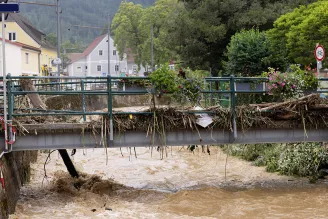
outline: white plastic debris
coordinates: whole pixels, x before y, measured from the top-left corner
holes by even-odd
[[[197,114],[195,115],[199,117],[196,122],[196,123],[204,128],[208,127],[209,125],[213,123],[213,119],[206,113],[199,113],[201,114]],[[198,106],[193,108],[195,109],[193,110],[199,111],[204,109]]]

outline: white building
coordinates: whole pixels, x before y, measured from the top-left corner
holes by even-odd
[[[22,60],[21,51],[22,47],[20,44],[6,40],[5,50],[6,54],[5,53],[6,61],[6,74],[10,73],[12,77],[13,76],[18,76],[22,75]],[[2,74],[2,40],[0,37],[0,47],[1,55],[0,60],[1,76]]]
[[[94,40],[89,46],[83,53],[72,53],[68,54],[71,61],[67,68],[68,76],[104,76],[108,75],[108,35],[102,35]],[[127,61],[125,56],[122,61],[113,42],[112,38],[110,38],[110,72],[109,72],[111,76],[119,76],[123,74],[127,73]]]

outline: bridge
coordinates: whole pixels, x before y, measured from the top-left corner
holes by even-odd
[[[8,75],[5,82],[7,90],[2,98],[7,106],[3,109],[4,124],[7,128],[0,138],[0,151],[5,152],[27,150],[95,148],[166,146],[193,145],[205,145],[259,143],[318,142],[328,142],[328,128],[324,125],[316,124],[308,125],[303,122],[296,124],[294,120],[282,121],[277,121],[277,125],[251,125],[246,129],[240,126],[237,110],[238,106],[243,105],[244,98],[248,96],[247,103],[257,103],[262,104],[268,96],[265,84],[268,78],[222,77],[212,77],[204,79],[205,88],[202,92],[202,110],[189,109],[180,111],[181,115],[206,115],[210,117],[214,114],[213,107],[220,105],[226,114],[228,125],[224,127],[219,125],[205,128],[194,124],[192,128],[187,126],[167,129],[164,125],[152,130],[146,129],[120,129],[115,122],[115,118],[123,118],[128,121],[141,116],[145,119],[154,119],[157,110],[162,108],[155,103],[149,104],[148,108],[144,111],[128,108],[115,109],[114,100],[128,96],[132,97],[145,96],[155,99],[154,90],[147,77],[40,77],[32,76],[12,77]],[[101,97],[103,109],[92,108],[88,101]],[[135,81],[149,81],[142,86],[131,88],[131,84],[136,85]],[[45,106],[40,97],[46,98],[51,106]],[[99,121],[87,121],[90,116],[96,116]],[[106,124],[90,127],[91,122]],[[68,105],[58,107],[59,100]],[[66,121],[73,117],[82,119],[73,121]],[[312,91],[318,93],[325,93],[325,90]],[[320,79],[322,84],[328,79]],[[57,121],[50,122],[49,118]],[[25,85],[31,82],[32,86]],[[228,86],[229,90],[222,88]],[[322,110],[318,113],[325,114]]]

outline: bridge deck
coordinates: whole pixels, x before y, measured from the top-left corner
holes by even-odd
[[[165,145],[170,146],[193,145],[208,145],[231,144],[254,143],[280,143],[303,142],[328,142],[328,129],[313,129],[307,130],[305,135],[304,129],[253,129],[244,133],[240,132],[237,138],[233,139],[233,134],[229,131],[216,130],[212,132],[207,130],[199,130],[199,132],[183,130],[177,131],[167,132],[164,139],[156,135],[154,140],[145,132],[129,131],[114,135],[114,141],[104,141],[104,145],[101,144],[101,135],[90,132],[85,132],[83,135],[81,132],[45,133],[39,133],[36,135],[27,135],[18,138],[14,145],[13,151],[30,150],[57,149],[90,148],[113,147],[143,147]],[[1,144],[0,147],[4,149],[3,140],[3,136],[0,140]]]

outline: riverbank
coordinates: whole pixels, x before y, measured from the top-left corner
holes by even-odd
[[[8,215],[14,213],[16,204],[19,198],[20,190],[21,186],[30,180],[30,166],[31,162],[35,162],[37,158],[37,152],[29,151],[23,151],[21,152],[14,152],[6,154],[1,158],[0,163],[1,179],[3,176],[3,183],[4,184],[0,183],[0,219],[8,218]]]
[[[159,152],[154,149],[151,157],[151,150],[147,148],[136,148],[137,159],[133,150],[122,149],[123,158],[119,149],[108,149],[108,165],[106,165],[106,154],[104,149],[87,150],[83,156],[83,150],[78,150],[74,157],[74,161],[78,169],[86,174],[80,190],[76,189],[66,171],[63,163],[57,152],[52,153],[50,162],[46,167],[48,179],[43,180],[44,176],[43,164],[47,154],[40,154],[37,163],[33,164],[32,179],[30,184],[23,187],[16,211],[10,218],[109,218],[172,218],[191,218],[195,217],[210,218],[264,218],[279,218],[283,215],[295,218],[310,218],[315,215],[322,218],[325,214],[325,208],[324,197],[326,192],[325,181],[315,184],[310,184],[306,178],[295,178],[266,172],[264,168],[252,166],[251,163],[232,157],[228,157],[218,148],[211,148],[211,156],[196,149],[194,154],[187,150],[175,147],[167,149],[168,156],[161,161]],[[92,174],[96,174],[99,178],[92,178]]]

